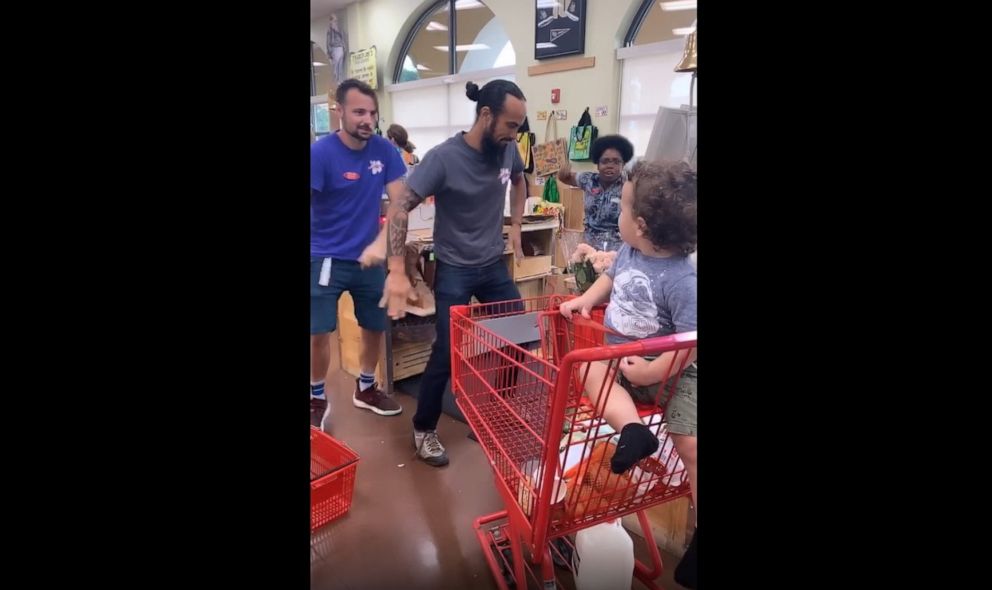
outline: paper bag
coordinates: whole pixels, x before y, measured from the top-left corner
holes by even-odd
[[[545,143],[533,146],[534,171],[537,176],[549,176],[558,172],[567,156],[568,147],[566,139],[557,139],[557,126],[553,110],[549,116],[545,136]]]

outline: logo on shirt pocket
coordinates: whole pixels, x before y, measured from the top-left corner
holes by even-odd
[[[350,171],[343,173],[343,177],[347,180],[352,181],[358,180],[360,178],[360,174],[356,172]]]

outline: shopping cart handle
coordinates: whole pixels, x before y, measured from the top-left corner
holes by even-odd
[[[569,319],[575,326],[591,328],[595,330],[625,338],[624,336],[600,323],[596,321],[586,318],[577,312],[573,312],[573,316]]]
[[[570,368],[575,363],[579,363],[608,360],[630,356],[648,356],[664,354],[676,350],[694,347],[697,339],[697,331],[693,331],[643,339],[631,339],[618,334],[616,335],[628,341],[609,345],[575,349],[568,352],[562,359],[563,363],[562,368]],[[613,330],[583,318],[577,325],[581,327],[597,330],[612,334],[617,334]]]

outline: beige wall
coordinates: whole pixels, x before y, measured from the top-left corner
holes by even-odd
[[[569,127],[576,123],[584,108],[588,106],[601,135],[615,132],[617,128],[619,104],[620,63],[615,57],[641,0],[592,0],[587,3],[585,50],[584,56],[596,56],[596,66],[592,68],[531,77],[526,73],[529,66],[557,61],[534,59],[535,0],[483,0],[501,22],[514,47],[517,56],[516,80],[527,98],[531,126],[540,141],[544,139],[544,122],[536,121],[536,111],[551,109],[550,96],[551,88],[560,88],[562,99],[558,107],[567,110],[568,118],[558,123],[560,136],[566,136]],[[356,50],[375,45],[377,49],[380,91],[380,109],[390,120],[392,112],[388,93],[382,91],[382,86],[390,84],[403,39],[423,11],[432,4],[432,0],[364,0],[346,8],[350,50]],[[327,26],[326,19],[319,19],[311,25],[311,39],[323,45]],[[607,106],[608,116],[601,118],[594,117],[596,106]],[[577,165],[580,169],[589,165]]]
[[[423,0],[365,0],[348,6],[344,11],[349,38],[349,51],[365,49],[375,45],[377,50],[377,61],[380,110],[391,120],[391,107],[387,93],[383,91],[382,86],[391,83],[393,66],[398,58],[399,47],[402,43],[404,34],[412,27],[419,15],[432,2]],[[311,22],[311,40],[322,46],[326,43],[325,39],[328,25],[327,18],[320,18]]]
[[[551,109],[551,88],[561,88],[561,102],[554,108],[567,109],[567,120],[558,122],[560,137],[567,133],[569,127],[576,123],[585,107],[589,107],[595,124],[601,134],[614,133],[617,128],[619,102],[620,64],[616,59],[616,49],[622,45],[623,38],[641,0],[587,1],[585,44],[585,57],[596,56],[596,66],[592,68],[529,77],[527,67],[581,56],[575,56],[539,61],[534,59],[534,34],[535,2],[515,0],[490,0],[486,3],[503,23],[516,51],[517,59],[517,82],[527,97],[532,129],[537,133],[539,142],[544,139],[544,123],[536,120],[536,111]],[[595,118],[596,106],[607,106],[608,117]],[[522,3],[528,9],[521,9]]]

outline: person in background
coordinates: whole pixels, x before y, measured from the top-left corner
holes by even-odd
[[[585,242],[597,250],[608,251],[617,251],[622,244],[618,224],[621,196],[624,180],[623,170],[625,163],[632,160],[634,149],[630,141],[620,135],[606,135],[598,138],[591,147],[591,160],[597,164],[598,171],[573,173],[567,158],[557,177],[561,182],[581,188],[584,192],[584,218]]]
[[[327,55],[330,60],[335,84],[343,83],[347,69],[345,61],[348,55],[347,44],[347,35],[340,30],[337,14],[331,14],[329,18],[329,26],[326,38],[326,47]]]
[[[389,140],[398,150],[405,163],[408,168],[418,164],[420,160],[414,153],[416,148],[414,144],[409,141],[408,134],[403,126],[396,124],[391,124],[387,130],[387,136]]]

